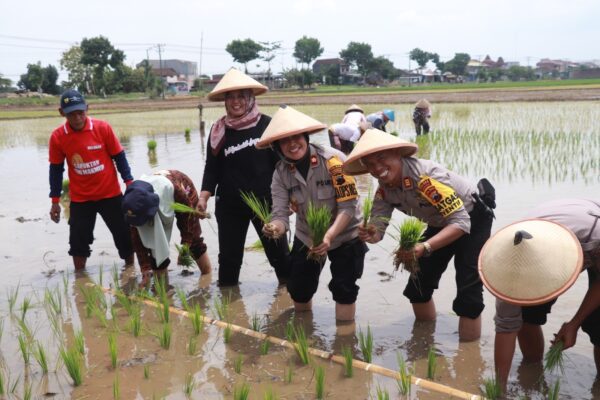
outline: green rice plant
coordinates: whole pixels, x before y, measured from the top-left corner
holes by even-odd
[[[83,333],[80,329],[74,333],[74,346],[77,350],[81,356],[85,355],[85,342]]]
[[[148,364],[144,365],[143,372],[144,379],[149,379],[150,377],[150,368]]]
[[[184,204],[182,203],[175,202],[171,203],[171,208],[172,208],[174,212],[179,213],[191,214],[196,215],[201,218],[206,218],[210,219],[211,217],[210,213],[209,213],[205,211],[201,211],[199,210]]]
[[[84,299],[85,303],[85,314],[86,318],[90,318],[93,312],[93,310],[96,304],[96,293],[93,289],[83,285],[78,285],[79,289]]]
[[[266,224],[270,223],[272,215],[270,206],[266,199],[260,199],[252,192],[248,192],[240,191],[240,195],[245,204],[246,204],[262,223],[266,225]]]
[[[155,151],[157,146],[157,142],[156,141],[151,139],[147,141],[147,147],[149,152],[153,152]]]
[[[187,269],[188,269],[193,266],[195,262],[188,244],[182,244],[181,246],[177,245],[175,245],[179,255],[178,260],[178,264],[182,266]]]
[[[322,366],[318,365],[317,365],[314,370],[315,378],[315,389],[316,399],[320,400],[324,398],[324,390],[325,372]]]
[[[69,282],[70,280],[69,275],[69,271],[67,270],[68,271],[64,271],[62,275],[63,289],[64,294],[66,295],[68,294]]]
[[[83,365],[82,356],[78,350],[74,347],[70,347],[69,349],[61,348],[59,350],[60,355],[66,368],[69,375],[73,381],[74,386],[79,386],[82,382],[82,371]]]
[[[62,325],[61,321],[57,315],[50,313],[46,315],[48,315],[48,319],[50,323],[50,326],[55,336],[58,338],[62,337]]]
[[[229,343],[231,338],[232,331],[231,326],[230,324],[227,324],[223,331],[223,339],[225,344]]]
[[[118,289],[115,292],[115,297],[117,301],[126,312],[131,316],[134,308],[132,300],[122,291],[122,290]]]
[[[202,330],[204,325],[204,321],[202,313],[202,311],[199,304],[195,303],[194,306],[190,315],[190,320],[192,324],[194,331],[194,335],[199,335]]]
[[[240,354],[234,361],[234,371],[238,374],[240,374],[242,369],[243,361],[243,356]]]
[[[63,196],[68,194],[70,189],[70,183],[69,179],[63,179],[62,184],[62,194]]]
[[[552,387],[548,389],[547,397],[545,397],[549,400],[559,400],[560,390],[560,381],[558,378]]]
[[[306,213],[306,219],[309,230],[313,248],[321,244],[325,235],[331,224],[332,215],[330,209],[324,205],[320,207],[315,206],[312,202],[310,202]],[[308,259],[319,262],[323,262],[323,257],[315,254],[310,251],[308,253]]]
[[[399,243],[394,253],[394,265],[397,270],[402,264],[404,269],[411,274],[412,278],[419,272],[419,264],[416,258],[408,262],[402,262],[399,254],[403,251],[408,251],[413,249],[416,244],[422,241],[424,232],[427,226],[424,222],[415,217],[411,217],[404,220],[400,227],[396,227],[397,233],[395,238]]]
[[[6,393],[6,384],[3,371],[1,369],[0,372],[0,396],[4,396]]]
[[[53,290],[46,288],[44,292],[44,303],[47,307],[53,314],[57,316],[62,314],[62,298],[59,290],[56,288]]]
[[[42,344],[38,341],[34,347],[33,348],[33,355],[40,367],[44,376],[48,373],[48,360],[46,351]]]
[[[92,310],[92,314],[95,315],[103,327],[106,328],[108,327],[108,321],[106,317],[106,312],[99,306],[95,304],[94,304],[91,309]]]
[[[32,396],[32,386],[29,382],[24,385],[23,400],[31,400]]]
[[[353,355],[352,350],[351,348],[347,346],[343,346],[341,350],[344,358],[344,375],[350,379],[353,375]]]
[[[184,381],[183,391],[185,395],[187,398],[191,398],[194,389],[196,385],[195,379],[191,373],[188,373],[186,376],[185,383]]]
[[[247,400],[249,395],[250,389],[249,385],[247,383],[243,383],[239,386],[234,387],[233,394],[233,399],[236,400]]]
[[[20,282],[15,288],[11,288],[7,290],[7,298],[9,306],[9,312],[12,314],[17,300],[20,287]]]
[[[400,353],[398,353],[397,357],[399,369],[399,376],[396,382],[397,382],[398,389],[401,395],[409,397],[411,393],[411,388],[412,382],[411,377],[411,373],[404,359]]]
[[[309,364],[310,360],[309,348],[308,343],[304,329],[302,326],[294,327],[294,347],[300,359],[304,365]]]
[[[29,327],[27,324],[26,320],[20,318],[17,322],[19,328],[22,334],[30,341],[32,340],[33,336]]]
[[[263,399],[266,400],[277,400],[277,398],[278,398],[276,394],[273,390],[272,387],[268,387],[264,394]]]
[[[255,312],[252,317],[252,322],[251,320],[252,326],[252,330],[259,332],[262,330],[262,317],[260,316]]]
[[[138,337],[141,331],[142,326],[141,315],[141,309],[139,305],[132,305],[128,328],[134,337]]]
[[[161,346],[163,348],[167,350],[170,348],[171,338],[171,327],[169,323],[165,322],[162,326],[162,330],[161,330],[157,333],[155,335],[158,339]]]
[[[181,303],[181,307],[185,310],[189,312],[191,311],[190,308],[185,291],[180,287],[179,287],[177,288],[176,289],[176,294]]]
[[[265,340],[261,342],[260,347],[260,354],[263,355],[269,354],[268,353],[270,347],[270,343],[269,340]]]
[[[167,291],[167,286],[166,281],[164,277],[161,277],[155,280],[155,284],[157,296],[156,300],[157,304],[158,315],[163,323],[169,323],[170,315],[170,303]]]
[[[428,354],[427,375],[427,379],[434,380],[435,378],[436,371],[437,367],[437,363],[436,352],[435,347],[431,346],[429,349]]]
[[[484,379],[484,386],[483,391],[486,399],[495,400],[501,398],[502,394],[502,389],[499,382],[495,376],[491,376],[493,377]]]
[[[103,265],[101,265],[99,270],[98,281],[98,286],[103,287],[103,272],[104,268]]]
[[[20,381],[21,376],[20,374],[14,382],[10,382],[10,376],[8,377],[7,381],[8,393],[6,394],[14,394]]]
[[[119,290],[119,272],[118,268],[116,264],[113,264],[113,266],[111,270],[112,281],[112,285],[114,290]]]
[[[285,328],[285,336],[288,341],[293,341],[294,337],[294,329],[295,329],[293,320],[291,317],[287,322]]]
[[[390,398],[389,391],[388,393],[387,389],[383,389],[378,385],[376,389],[377,400],[389,400]]]
[[[111,334],[108,335],[108,341],[109,353],[111,361],[111,365],[113,369],[116,369],[117,365],[118,357],[118,350],[117,343],[115,335],[111,333]]]
[[[370,186],[368,192],[366,199],[365,197],[362,208],[363,214],[363,221],[362,225],[366,228],[368,225],[372,210],[374,198],[373,200],[372,189]]]
[[[229,318],[229,314],[230,296],[225,297],[216,297],[213,301],[213,312],[216,318],[222,320],[226,320]]]
[[[25,365],[29,365],[30,359],[29,342],[24,336],[20,335],[17,336],[19,346]]]
[[[292,364],[291,361],[288,365],[288,366],[289,367],[284,370],[285,376],[284,378],[286,383],[291,384],[293,379],[294,371],[294,369]]]
[[[556,341],[548,350],[544,357],[544,371],[554,372],[558,368],[563,375],[564,371],[563,351],[564,343],[561,341]]]
[[[113,382],[113,397],[115,400],[119,400],[121,398],[120,391],[120,382],[118,373],[117,373]]]
[[[28,310],[31,308],[32,303],[30,298],[26,296],[23,300],[22,302],[21,311],[21,321],[24,321]]]
[[[193,356],[196,354],[197,344],[197,337],[192,335],[189,339],[187,348],[188,350],[188,354],[192,356]]]
[[[185,128],[184,132],[185,136],[189,136],[191,131],[191,129],[189,128]]]
[[[110,311],[111,319],[114,329],[117,331],[119,330],[118,323],[118,312],[117,308],[113,302],[110,307]]]
[[[368,325],[366,334],[363,333],[362,329],[359,329],[359,343],[363,357],[364,361],[368,363],[372,363],[373,347],[373,336],[369,325]]]

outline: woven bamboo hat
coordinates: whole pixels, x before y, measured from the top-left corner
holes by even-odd
[[[364,114],[364,110],[359,106],[356,104],[352,104],[351,106],[346,109],[344,114],[346,114],[350,112],[356,111]]]
[[[543,219],[530,219],[513,223],[496,232],[485,244],[479,256],[479,273],[483,283],[494,296],[509,303],[524,306],[532,306],[547,302],[557,297],[569,288],[576,280],[581,270],[583,262],[583,252],[578,240],[571,230],[560,224]]]
[[[398,148],[401,149],[401,157],[407,157],[416,153],[418,149],[417,144],[401,139],[377,129],[367,129],[361,137],[348,157],[343,166],[344,173],[351,175],[363,174],[368,172],[367,168],[360,162],[361,158],[371,154],[390,149]]]
[[[425,99],[420,99],[415,105],[416,108],[430,108],[431,106],[431,104]]]
[[[324,129],[327,129],[327,125],[320,122],[286,105],[282,105],[273,116],[271,121],[263,133],[260,139],[256,144],[256,148],[263,149],[268,147],[275,141],[301,133],[315,133]]]
[[[242,72],[232,67],[222,78],[211,92],[207,96],[210,101],[223,101],[225,97],[225,93],[230,91],[246,89],[251,89],[256,97],[268,91],[268,88]]]

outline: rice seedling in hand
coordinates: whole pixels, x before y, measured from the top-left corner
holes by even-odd
[[[30,359],[29,343],[27,339],[21,335],[17,335],[19,336],[17,337],[19,346],[24,362],[25,365],[29,365]]]
[[[182,244],[181,246],[177,245],[175,245],[179,255],[178,258],[178,264],[184,267],[184,268],[188,269],[193,266],[195,262],[188,244]]]
[[[190,336],[188,343],[188,354],[192,356],[195,355],[197,346],[197,341],[196,336]]]
[[[378,385],[376,389],[377,399],[378,400],[390,400],[390,396],[388,391],[385,389],[383,389]]]
[[[262,223],[266,225],[266,224],[270,223],[272,214],[271,213],[271,207],[265,199],[260,199],[252,192],[248,192],[240,191],[240,195],[245,204],[246,204]]]
[[[485,398],[491,400],[495,400],[500,398],[502,394],[502,390],[499,382],[495,376],[491,376],[493,377],[484,379],[484,392]]]
[[[48,373],[48,360],[46,351],[42,344],[38,341],[34,347],[33,348],[33,355],[40,367],[42,371],[42,374],[45,375]]]
[[[83,331],[79,330],[74,333],[74,346],[75,348],[80,354],[82,357],[85,353],[85,345]]]
[[[161,347],[167,350],[170,348],[171,338],[171,327],[169,323],[165,322],[162,326],[162,330],[161,330],[154,336],[157,336],[159,340]]]
[[[423,238],[423,234],[427,226],[424,222],[414,217],[410,217],[403,221],[403,222],[397,230],[396,240],[400,243],[394,253],[394,265],[397,271],[401,264],[404,269],[410,273],[412,278],[419,272],[419,264],[417,258],[408,261],[403,261],[400,256],[401,252],[412,250],[416,244],[420,242]]]
[[[312,247],[315,247],[321,244],[325,235],[331,224],[331,219],[332,217],[331,210],[325,206],[317,207],[310,202],[306,214],[306,218],[312,242]],[[324,257],[317,255],[309,250],[308,255],[308,259],[313,260],[318,262],[322,262]]]
[[[262,317],[261,317],[255,312],[252,317],[252,330],[257,331],[255,332],[260,332],[262,328]]]
[[[111,333],[111,334],[108,335],[108,341],[109,353],[111,361],[111,365],[114,370],[117,366],[118,356],[118,349],[115,335]]]
[[[294,346],[299,358],[300,358],[301,362],[305,365],[309,364],[310,360],[310,355],[308,350],[309,348],[308,343],[304,329],[301,325],[300,327],[294,328],[294,342],[295,340]]]
[[[559,369],[562,375],[564,372],[563,349],[564,345],[562,341],[556,341],[548,350],[544,357],[544,370],[546,371],[553,372],[557,369]]]
[[[363,213],[363,221],[362,225],[366,228],[368,225],[370,218],[372,210],[373,204],[373,199],[372,190],[370,186],[369,189],[367,196],[364,201],[362,209]]]
[[[552,387],[548,389],[547,398],[549,400],[559,400],[560,390],[560,380],[557,379],[553,386]]]
[[[351,347],[343,346],[341,350],[342,350],[342,354],[344,358],[344,375],[349,378],[353,376],[353,356]]]
[[[206,218],[210,219],[211,217],[210,213],[196,209],[187,205],[186,205],[182,203],[174,202],[171,204],[171,208],[177,213],[193,214],[201,218]]]
[[[240,386],[238,386],[234,387],[233,394],[233,399],[236,400],[247,400],[249,395],[250,389],[249,385],[246,383],[244,383]]]
[[[315,377],[315,389],[316,399],[320,400],[324,398],[324,390],[325,372],[322,366],[318,365],[317,365],[314,371]]]
[[[153,152],[155,151],[157,146],[157,142],[154,140],[148,140],[147,143],[147,147],[149,152]]]
[[[368,363],[372,363],[373,345],[373,336],[369,325],[368,325],[366,334],[363,333],[362,329],[359,330],[359,343],[363,357],[364,361]]]
[[[59,351],[61,357],[69,375],[73,381],[74,386],[79,386],[82,382],[82,356],[78,350],[74,346],[68,349],[60,348]]]
[[[119,376],[117,373],[113,382],[113,398],[114,400],[118,400],[121,398],[120,391],[120,383]]]
[[[191,398],[194,389],[196,385],[195,379],[191,373],[187,373],[183,388],[184,395],[188,398]]]
[[[437,367],[436,351],[434,347],[433,346],[429,348],[428,355],[427,375],[427,379],[434,380]]]
[[[397,380],[397,384],[400,394],[404,396],[410,396],[411,392],[411,384],[412,384],[410,371],[408,368],[404,359],[400,353],[398,353],[397,358],[398,358],[399,372],[399,376]]]
[[[261,342],[260,347],[260,354],[262,355],[267,355],[270,347],[270,342],[267,340],[265,340]]]
[[[230,324],[227,324],[223,331],[223,339],[225,344],[229,343],[231,338],[232,331],[231,326]]]
[[[234,371],[238,374],[240,374],[242,369],[243,362],[243,358],[241,354],[234,360]]]
[[[150,375],[150,370],[149,365],[144,365],[143,372],[144,379],[149,379]]]

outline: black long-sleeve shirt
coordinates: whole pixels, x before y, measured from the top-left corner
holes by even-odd
[[[240,190],[247,192],[253,192],[259,198],[270,198],[270,188],[273,172],[278,159],[276,155],[271,149],[263,150],[256,149],[255,145],[271,120],[269,116],[263,114],[255,127],[243,130],[234,130],[226,127],[224,145],[216,156],[209,150],[207,155],[201,190],[208,191],[224,200],[234,201],[240,199]],[[210,150],[210,136],[207,143]]]

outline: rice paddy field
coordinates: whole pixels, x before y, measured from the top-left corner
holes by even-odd
[[[92,253],[85,273],[75,274],[68,253],[68,220],[55,224],[49,218],[47,142],[51,131],[63,121],[59,118],[38,119],[0,121],[0,162],[2,193],[0,200],[0,253],[2,269],[0,288],[0,398],[145,399],[225,398],[247,399],[418,399],[463,398],[484,394],[485,386],[493,376],[494,298],[486,292],[482,339],[473,343],[458,342],[458,318],[450,309],[455,292],[453,267],[448,268],[434,296],[438,314],[436,323],[415,323],[409,302],[401,295],[409,273],[393,271],[393,252],[397,244],[391,237],[369,247],[358,300],[356,324],[335,325],[333,301],[326,285],[331,277],[326,263],[312,313],[294,315],[286,288],[277,286],[277,280],[262,251],[254,245],[257,235],[250,228],[239,287],[223,289],[216,286],[216,274],[200,277],[197,268],[192,275],[181,274],[183,268],[172,263],[163,290],[138,292],[139,266],[123,269],[104,222],[97,222]],[[495,230],[525,215],[531,207],[543,201],[564,197],[600,198],[600,102],[434,104],[430,135],[414,138],[410,105],[387,104],[366,106],[366,113],[389,107],[396,111],[396,121],[388,123],[388,130],[419,143],[419,156],[439,162],[475,181],[485,176],[495,185],[497,194]],[[197,110],[102,115],[111,123],[123,143],[135,177],[160,169],[178,169],[189,175],[199,188],[203,172],[207,137],[200,138]],[[560,399],[600,399],[600,384],[597,379],[589,337],[580,332],[576,347],[565,352],[564,371],[544,372],[542,364],[523,364],[517,349],[509,380],[508,397],[537,399],[549,396],[559,380]],[[576,311],[588,284],[584,273],[574,286],[557,301],[544,328],[547,344],[555,331]],[[340,121],[347,104],[321,106],[309,105],[296,108],[328,124]],[[215,220],[201,222],[210,257],[216,269],[218,249]],[[223,114],[222,108],[204,108],[206,127]],[[374,182],[368,176],[358,177],[360,193],[366,196]],[[178,231],[174,230],[170,259],[177,259]],[[311,136],[311,141],[327,143],[325,132]],[[395,212],[393,223],[399,224],[405,217]],[[272,115],[276,107],[261,107],[262,112]],[[156,149],[148,151],[148,142],[154,140]]]

